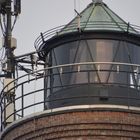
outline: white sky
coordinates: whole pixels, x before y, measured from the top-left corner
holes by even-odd
[[[74,18],[74,0],[22,0],[22,11],[20,16],[19,17],[14,30],[13,35],[16,39],[17,37],[18,45],[16,52],[15,50],[16,55],[18,55],[32,51],[34,51],[34,42],[36,38],[40,35],[40,32],[44,32],[52,28],[57,27],[57,26],[66,24]],[[103,0],[108,6],[111,9],[122,18],[127,22],[129,22],[133,24],[140,25],[140,0]],[[89,4],[93,0],[76,0],[77,2],[76,8],[79,12]]]

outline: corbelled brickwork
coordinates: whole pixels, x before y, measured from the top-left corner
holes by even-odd
[[[15,125],[4,134],[2,140],[95,140],[93,139],[100,140],[140,140],[140,114],[136,114],[131,112],[125,112],[105,111],[75,111],[71,112],[63,112],[55,114],[45,114],[34,117],[20,122]]]

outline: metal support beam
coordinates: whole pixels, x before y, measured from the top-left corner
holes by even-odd
[[[11,13],[12,15],[11,9],[12,11],[11,4],[11,0],[7,0],[6,5],[7,22],[6,32],[5,41],[5,45],[7,53],[6,56],[7,54],[7,76],[8,78],[12,78],[12,77],[14,73],[14,56],[12,51],[11,44],[12,33],[11,28],[12,26],[11,15],[12,17]]]

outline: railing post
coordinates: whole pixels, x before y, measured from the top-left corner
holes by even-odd
[[[22,83],[21,89],[22,87],[21,92],[21,100],[22,98],[21,109],[22,109],[21,112],[21,116],[24,117],[24,85]]]
[[[1,132],[3,129],[3,112],[2,114],[3,110],[3,105],[2,107],[3,104],[1,99],[0,98],[1,102],[0,100],[1,106],[0,104],[1,112]],[[2,98],[2,97],[1,96],[1,98]]]
[[[128,21],[127,28],[127,33],[129,33],[130,23]]]
[[[128,109],[130,106],[130,97],[129,92],[129,88],[126,89],[128,89],[127,94],[128,92],[128,99],[127,97],[128,103]]]
[[[45,42],[44,37],[42,32],[40,33],[43,44]]]
[[[6,126],[6,107],[5,109],[6,105],[5,97],[3,97],[4,102],[4,106],[3,111],[4,114],[2,114],[3,116],[3,125],[5,129]]]
[[[90,84],[90,71],[88,71],[88,84]]]

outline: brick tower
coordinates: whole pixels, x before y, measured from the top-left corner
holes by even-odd
[[[140,72],[140,35],[136,28],[123,20],[117,15],[101,0],[96,0],[87,6],[87,8],[77,15],[70,23],[65,26],[56,28],[40,35],[35,42],[35,46],[38,52],[38,55],[41,60],[45,62],[45,68],[41,70],[35,71],[32,75],[28,74],[17,79],[19,84],[14,88],[8,88],[12,82],[8,84],[2,92],[1,97],[2,127],[1,125],[2,132],[1,139],[4,140],[95,140],[140,140],[140,134]],[[24,90],[24,84],[31,86],[33,81],[40,81],[44,81],[38,85],[43,85],[43,88],[36,89],[28,92]],[[7,93],[10,93],[15,88],[18,93],[18,97],[15,98],[14,105],[7,99],[7,94],[4,92],[7,87],[8,89]],[[27,96],[37,94],[38,101],[28,105],[27,101],[32,99]],[[29,113],[26,109],[31,108],[38,105],[40,109],[42,108],[40,112]],[[6,113],[13,108],[15,108],[10,113]],[[43,100],[39,99],[42,94]],[[22,118],[18,119],[17,114]]]

